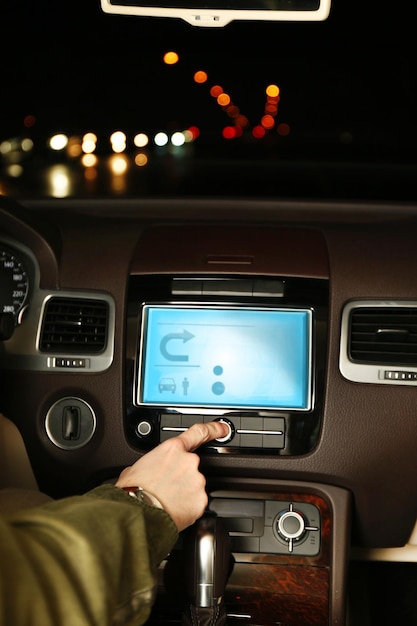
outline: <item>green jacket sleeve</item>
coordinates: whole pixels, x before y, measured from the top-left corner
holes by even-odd
[[[176,525],[166,512],[139,502],[112,485],[103,485],[83,495],[62,499],[0,519],[0,626],[131,626],[145,623],[151,609],[155,591],[157,567],[173,547],[178,535]]]

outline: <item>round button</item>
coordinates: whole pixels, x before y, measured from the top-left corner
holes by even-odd
[[[216,442],[221,443],[227,443],[233,439],[235,433],[233,423],[228,420],[223,418],[220,418],[215,420],[223,423],[227,425],[229,430],[226,436],[215,439]]]
[[[144,437],[148,436],[151,432],[152,428],[151,424],[147,421],[146,420],[139,422],[136,428],[138,435]]]
[[[302,515],[294,511],[288,511],[279,516],[277,528],[279,535],[287,541],[294,540],[298,540],[304,534],[305,530],[305,523]]]

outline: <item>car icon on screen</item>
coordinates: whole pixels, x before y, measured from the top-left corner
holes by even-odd
[[[175,394],[176,388],[175,380],[172,378],[161,378],[158,385],[159,391],[161,393],[164,391],[170,391]]]

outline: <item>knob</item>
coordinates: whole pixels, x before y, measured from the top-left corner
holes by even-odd
[[[290,552],[292,552],[294,543],[299,541],[304,538],[307,530],[305,520],[302,514],[294,510],[292,504],[290,504],[289,509],[280,512],[277,518],[276,525],[275,527],[278,537],[288,543],[288,548]]]
[[[233,423],[231,421],[224,418],[219,418],[214,421],[218,421],[223,423],[227,425],[229,430],[227,434],[223,437],[222,437],[215,439],[216,442],[221,443],[226,443],[230,442],[233,438],[235,434],[235,431]]]

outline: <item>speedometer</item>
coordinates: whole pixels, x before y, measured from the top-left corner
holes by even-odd
[[[15,320],[15,324],[19,323],[21,314],[29,291],[29,281],[28,274],[23,261],[18,257],[16,253],[3,247],[0,247],[0,314],[13,313]]]

